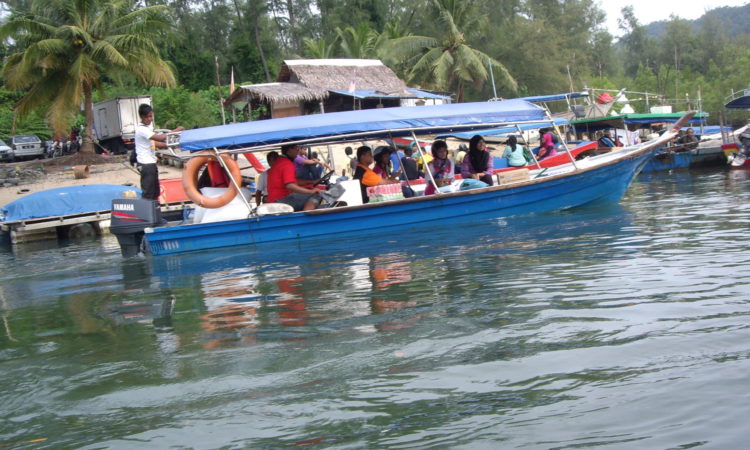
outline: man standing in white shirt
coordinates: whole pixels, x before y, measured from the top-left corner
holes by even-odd
[[[135,149],[137,161],[140,168],[141,180],[142,198],[147,199],[156,200],[160,193],[157,164],[155,149],[150,146],[153,140],[156,148],[166,148],[166,134],[154,134],[153,127],[153,111],[151,106],[147,104],[141,104],[139,107],[139,115],[142,122],[136,127],[135,138]],[[178,132],[184,130],[184,127],[180,126],[175,129],[171,132]]]

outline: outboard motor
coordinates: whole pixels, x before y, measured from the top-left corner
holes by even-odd
[[[162,221],[158,201],[135,198],[122,198],[112,200],[110,227],[110,232],[116,236],[120,245],[122,256],[127,257],[135,256],[140,252],[144,236],[144,229],[148,227],[154,227],[160,225]]]

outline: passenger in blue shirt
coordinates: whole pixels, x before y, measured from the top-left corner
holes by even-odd
[[[401,160],[405,155],[404,153],[400,151],[395,151],[397,152],[392,152],[390,153],[390,157],[392,168],[393,173],[399,172],[399,171],[401,167]]]
[[[616,142],[612,137],[612,132],[609,130],[605,131],[603,136],[598,139],[598,143],[599,147],[613,148],[614,147],[621,146],[621,144],[619,145],[619,141]]]

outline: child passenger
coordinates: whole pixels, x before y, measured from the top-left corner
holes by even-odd
[[[453,181],[454,173],[454,163],[448,157],[448,148],[446,142],[442,140],[435,140],[432,145],[432,150],[433,160],[427,164],[427,168],[431,172],[436,184],[438,188],[444,186],[448,185]],[[434,186],[428,179],[424,195],[433,195],[436,191]]]

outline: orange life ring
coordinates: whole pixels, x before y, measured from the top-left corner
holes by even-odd
[[[182,179],[183,187],[186,194],[193,202],[200,206],[207,208],[219,208],[229,203],[237,195],[237,190],[234,183],[230,183],[226,191],[218,197],[207,197],[201,194],[197,188],[198,174],[201,168],[216,157],[212,155],[201,155],[191,158],[185,166]],[[231,175],[235,182],[240,185],[242,179],[239,167],[234,159],[228,154],[222,154],[221,156]]]

